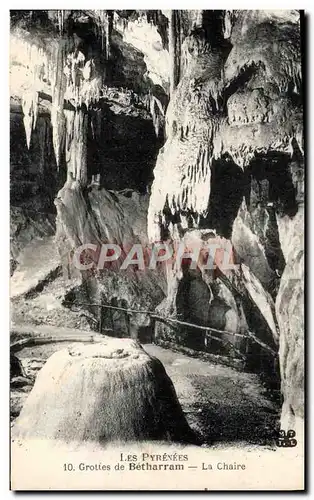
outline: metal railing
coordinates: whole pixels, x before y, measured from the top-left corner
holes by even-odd
[[[177,325],[183,326],[200,330],[205,331],[207,339],[217,341],[220,343],[229,345],[240,358],[244,359],[243,354],[235,347],[233,343],[216,335],[219,334],[224,336],[228,335],[234,337],[238,337],[252,341],[257,344],[275,358],[279,355],[274,349],[263,342],[252,332],[248,330],[244,333],[238,333],[217,329],[207,326],[203,326],[188,322],[173,318],[167,318],[148,310],[139,310],[106,304],[64,301],[63,304],[68,304],[74,306],[97,307],[99,311],[98,328],[100,334],[103,334],[103,309],[110,311],[109,319],[111,323],[113,332],[115,330],[114,319],[111,311],[121,311],[125,316],[125,322],[127,326],[129,336],[131,336],[130,316],[137,314],[144,314],[149,316],[154,322],[158,321],[173,327]]]

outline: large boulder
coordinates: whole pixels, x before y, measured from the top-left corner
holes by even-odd
[[[74,344],[52,355],[38,374],[35,384],[13,428],[13,437],[20,439],[56,439],[66,442],[95,441],[101,443],[110,441],[167,440],[191,442],[195,438],[186,421],[179,403],[172,383],[160,361],[149,356],[139,344],[129,339],[107,339],[100,343],[92,344]]]

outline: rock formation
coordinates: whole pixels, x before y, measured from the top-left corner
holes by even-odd
[[[88,345],[84,344],[75,344],[52,355],[38,374],[35,384],[24,405],[20,415],[14,425],[13,432],[14,439],[27,439],[31,438],[56,439],[66,442],[75,441],[79,442],[92,441],[103,444],[110,441],[164,440],[168,441],[195,442],[195,438],[186,421],[178,401],[173,385],[159,360],[151,358],[136,342],[129,340],[107,339],[100,343]]]
[[[242,269],[242,274],[224,276],[224,282],[236,283],[236,295],[246,310],[244,316],[250,329],[260,329],[259,335],[271,345],[271,334],[275,345],[279,342],[280,367],[284,400],[282,422],[284,428],[296,426],[295,419],[302,418],[303,378],[303,248],[302,229],[303,217],[302,164],[303,140],[300,28],[299,13],[287,12],[281,16],[273,12],[242,11],[225,13],[216,19],[218,33],[209,35],[206,31],[205,12],[201,15],[199,26],[185,38],[180,51],[180,78],[170,100],[166,115],[166,142],[158,156],[148,214],[148,229],[151,240],[163,240],[165,234],[173,240],[187,238],[187,233],[199,231],[198,239],[201,243],[205,229],[217,231],[220,236],[231,240],[235,254]],[[225,324],[217,322],[219,311],[216,278],[204,276],[204,271],[200,270],[198,279],[200,296],[203,282],[209,287],[205,324],[236,331],[243,313],[234,306],[235,319],[230,323],[225,312]],[[168,275],[168,295],[160,309],[175,317],[179,314],[177,305],[180,300],[180,284],[187,280],[182,269]],[[201,306],[198,317],[199,324],[204,324],[204,307]],[[255,316],[247,300],[247,293],[259,316]],[[197,319],[192,311],[189,319]],[[190,270],[189,282],[194,279]],[[232,307],[225,301],[224,308]],[[266,320],[262,327],[261,316]],[[276,299],[276,315],[273,307]]]

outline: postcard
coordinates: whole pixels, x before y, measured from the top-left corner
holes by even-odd
[[[296,10],[10,10],[10,345],[11,489],[15,491],[40,490],[199,491],[304,491],[305,454],[304,413],[304,102],[305,12]]]

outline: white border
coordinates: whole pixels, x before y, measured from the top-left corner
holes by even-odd
[[[9,269],[9,124],[9,94],[8,71],[9,37],[9,8],[5,2],[1,7],[1,63],[2,69],[0,81],[1,89],[1,156],[2,164],[0,168],[1,176],[0,186],[1,190],[0,203],[1,225],[1,259],[0,299],[1,309],[0,314],[2,341],[0,349],[2,354],[1,366],[1,423],[0,427],[2,434],[0,444],[1,453],[0,482],[1,498],[7,498],[13,493],[9,491],[9,435],[8,431],[9,421],[9,333],[9,289],[8,285]],[[313,8],[309,0],[298,5],[290,0],[283,2],[276,0],[265,1],[239,0],[235,2],[227,1],[223,2],[215,0],[207,1],[171,1],[147,2],[136,0],[130,3],[119,0],[106,3],[105,8],[124,9],[132,8],[141,9],[185,9],[189,8],[198,9],[232,9],[236,8],[247,9],[287,9],[300,8],[305,9],[309,16],[308,29],[307,63],[309,63],[307,89],[308,89],[307,110],[308,118],[307,143],[307,196],[308,200],[307,227],[308,234],[307,243],[308,265],[307,274],[309,289],[313,287],[314,268],[311,264],[312,238],[314,234],[314,219],[312,197],[314,192],[313,188],[314,176],[310,174],[310,170],[314,167],[310,125],[313,117],[313,100],[310,95],[314,80],[313,75]],[[310,328],[311,322],[311,305],[309,292],[308,303],[309,322],[307,332],[308,406],[308,456],[313,450],[310,423],[310,402],[313,402],[313,385],[311,363],[314,362],[312,333]],[[62,7],[59,2],[50,1],[48,8],[82,9],[87,6],[94,9],[104,8],[104,1],[94,1],[91,6],[86,0],[67,1]],[[23,0],[11,2],[10,9],[25,9],[30,8]],[[314,460],[309,460],[307,475],[310,487]],[[42,8],[42,2],[33,0],[31,8],[36,9]],[[229,494],[210,494],[221,498]],[[125,494],[113,494],[113,499]],[[60,497],[64,498],[65,494],[55,493]],[[29,498],[35,498],[35,494],[28,494]],[[272,493],[268,498],[275,497],[276,493]],[[92,492],[84,494],[90,496]],[[105,493],[110,497],[112,493]],[[188,496],[195,495],[189,492]],[[171,496],[165,493],[164,497]],[[41,495],[36,494],[36,498]]]

